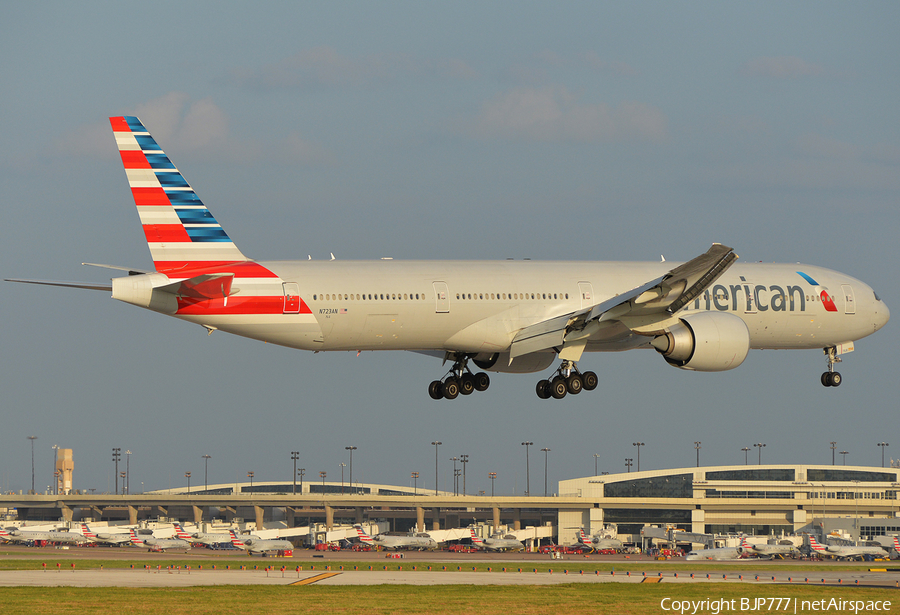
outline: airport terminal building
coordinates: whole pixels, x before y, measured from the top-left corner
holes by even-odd
[[[680,529],[700,534],[788,535],[800,532],[829,533],[836,529],[853,539],[900,533],[899,468],[820,465],[742,465],[683,468],[591,476],[560,481],[556,496],[466,495],[384,485],[311,482],[297,484],[280,482],[232,483],[199,488],[124,495],[74,493],[0,496],[0,506],[14,509],[19,520],[100,520],[135,523],[140,520],[168,518],[197,523],[246,519],[262,529],[266,522],[280,521],[289,525],[320,524],[329,529],[339,524],[387,521],[391,531],[430,531],[451,529],[477,523],[523,532],[529,527],[541,529],[533,535],[550,536],[559,544],[573,544],[581,527],[589,534],[599,533],[606,524],[616,524],[621,540],[640,543],[641,528],[650,525]]]
[[[898,469],[824,465],[739,465],[658,470],[597,476],[561,481],[559,496],[585,498],[595,504],[588,510],[559,511],[559,527],[591,527],[595,531],[604,524],[616,523],[620,534],[638,534],[644,525],[672,526],[692,532],[716,534],[743,533],[752,535],[793,534],[800,532],[828,532],[838,527],[848,527],[863,537],[900,532],[898,520]]]

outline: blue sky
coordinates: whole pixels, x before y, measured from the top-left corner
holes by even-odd
[[[145,268],[151,263],[106,117],[138,114],[243,252],[255,258],[435,259],[687,260],[717,241],[733,246],[744,261],[807,262],[840,270],[870,283],[896,312],[900,179],[900,79],[897,2],[609,3],[228,3],[18,3],[0,8],[0,43],[4,100],[0,110],[0,274],[4,277],[104,281],[108,273],[79,265],[96,262]],[[36,435],[37,487],[51,484],[52,444],[74,449],[76,488],[112,489],[111,447],[132,450],[132,490],[184,485],[186,470],[202,476],[203,454],[210,454],[210,481],[290,480],[292,449],[308,473],[338,479],[348,444],[356,446],[354,478],[403,485],[419,470],[421,486],[433,487],[434,440],[441,440],[441,488],[451,488],[451,456],[469,454],[468,490],[490,489],[488,472],[497,472],[497,493],[525,491],[524,439],[532,441],[532,493],[543,480],[542,447],[550,447],[550,482],[593,473],[595,453],[601,470],[621,471],[640,439],[642,469],[693,466],[697,439],[703,464],[744,463],[742,447],[764,442],[763,463],[830,463],[832,439],[851,464],[880,465],[879,441],[894,443],[896,323],[859,344],[840,367],[846,381],[838,390],[821,387],[822,353],[754,351],[739,370],[699,375],[672,369],[651,351],[588,356],[581,365],[600,374],[600,390],[553,404],[533,395],[537,375],[495,375],[489,393],[447,403],[428,399],[426,384],[444,373],[439,363],[410,354],[308,354],[219,334],[121,304],[97,293],[0,284],[2,420],[0,431],[0,490],[30,487],[30,435]]]

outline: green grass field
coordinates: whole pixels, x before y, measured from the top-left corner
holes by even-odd
[[[428,614],[502,615],[519,614],[549,615],[556,613],[570,615],[606,613],[624,614],[668,613],[659,606],[667,596],[677,600],[733,600],[737,608],[742,598],[768,597],[797,599],[798,614],[803,600],[900,600],[900,593],[890,590],[865,588],[720,584],[710,585],[676,585],[569,584],[557,586],[414,586],[393,585],[346,587],[289,586],[285,587],[231,586],[178,589],[106,588],[0,588],[0,611],[5,615],[65,614],[74,613],[143,615],[161,613],[168,615],[189,614],[301,613],[354,614]],[[777,612],[763,609],[753,613]],[[900,612],[900,608],[893,606],[891,612]],[[713,613],[708,608],[697,613]]]

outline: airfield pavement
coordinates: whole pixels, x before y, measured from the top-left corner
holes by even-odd
[[[36,560],[46,564],[46,570],[3,570],[0,574],[0,586],[145,587],[177,587],[227,585],[286,585],[290,584],[353,585],[405,584],[414,585],[550,585],[568,583],[707,583],[792,584],[900,588],[900,569],[891,562],[874,562],[852,570],[843,569],[832,562],[812,562],[792,560],[735,562],[717,567],[715,562],[688,562],[681,559],[667,561],[665,570],[651,564],[663,563],[645,556],[567,556],[561,560],[542,554],[496,553],[403,552],[403,559],[390,558],[385,552],[319,552],[297,549],[293,558],[250,558],[239,552],[195,549],[187,553],[149,553],[141,549],[75,547],[65,550],[4,545],[0,550],[0,560]],[[585,564],[613,564],[628,564],[629,570],[581,571]],[[96,568],[96,560],[116,560],[134,567]],[[154,561],[176,562],[177,567],[155,566]],[[405,569],[415,564],[418,570],[397,570],[402,563]],[[646,571],[640,571],[641,563],[648,564]],[[81,568],[79,560],[93,568]]]

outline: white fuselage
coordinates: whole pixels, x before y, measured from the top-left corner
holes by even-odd
[[[305,350],[404,350],[491,353],[507,351],[516,333],[524,327],[610,299],[671,270],[673,263],[596,262],[470,261],[291,261],[258,263],[279,276],[275,279],[234,280],[235,297],[282,293],[282,282],[295,284],[310,313],[284,314],[175,314],[180,318],[247,337]],[[889,318],[889,310],[868,285],[842,273],[810,265],[737,263],[698,299],[688,304],[681,313],[703,310],[726,312],[741,318],[749,329],[751,349],[821,348],[860,339],[877,331]],[[587,343],[586,351],[614,351],[649,345],[650,337],[635,334],[625,327],[612,327]],[[834,304],[828,307],[820,300],[820,289],[826,289]],[[817,281],[815,288],[797,273],[802,271]]]

